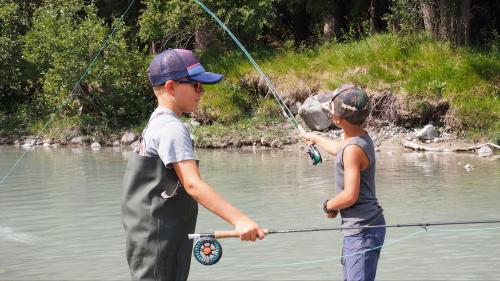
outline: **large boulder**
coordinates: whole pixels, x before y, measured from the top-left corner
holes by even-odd
[[[477,154],[481,157],[486,157],[492,155],[494,153],[492,149],[488,146],[485,146],[481,147],[478,151],[477,149]]]
[[[323,110],[321,104],[330,101],[333,96],[334,91],[329,91],[325,92],[321,92],[312,96],[308,97],[300,107],[298,112],[300,116],[304,121],[306,125],[309,129],[317,131],[321,131],[329,128],[332,124],[331,120]]]
[[[432,140],[438,137],[438,133],[436,129],[433,125],[429,124],[427,125],[419,131],[417,132],[416,137],[421,140]]]

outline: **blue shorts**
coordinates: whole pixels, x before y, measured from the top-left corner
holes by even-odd
[[[381,228],[369,228],[358,234],[344,237],[343,255],[344,280],[352,281],[353,280],[375,280],[376,271],[381,249],[377,247],[381,247],[384,242],[386,231],[386,227]],[[383,218],[378,224],[383,225],[385,224],[385,220]],[[378,249],[370,250],[374,248]]]

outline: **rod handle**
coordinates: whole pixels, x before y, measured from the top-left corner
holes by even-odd
[[[214,232],[214,236],[216,239],[225,238],[238,238],[240,237],[239,232],[233,230],[231,231],[216,231]],[[271,232],[267,229],[263,229],[263,230],[266,236],[267,235]]]
[[[240,237],[239,232],[232,230],[234,231],[216,231],[215,230],[214,235],[216,239],[225,238],[238,238]]]

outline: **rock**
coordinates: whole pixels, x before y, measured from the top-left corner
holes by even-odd
[[[304,104],[301,105],[298,112],[300,116],[308,128],[312,130],[320,131],[324,130],[328,128],[332,125],[332,121],[325,113],[322,108],[321,104],[329,101],[332,97],[334,92],[329,90],[328,92],[324,92],[311,96],[304,101]]]
[[[278,148],[282,148],[283,147],[283,143],[278,139],[277,139],[273,141],[272,141],[270,145],[272,147]]]
[[[32,139],[30,138],[26,140],[22,146],[23,147],[33,147],[36,143],[36,139]]]
[[[82,145],[84,141],[84,137],[83,136],[79,136],[77,137],[76,137],[70,140],[70,144],[75,145]]]
[[[428,144],[432,142],[430,140],[426,140],[426,141],[424,142]]]
[[[53,140],[49,138],[45,139],[42,141],[43,146],[49,146],[53,144]]]
[[[301,102],[297,102],[293,104],[289,107],[290,111],[295,117],[299,112],[299,110],[302,104]]]
[[[93,149],[102,147],[101,146],[101,144],[99,142],[95,142],[91,144],[91,148]]]
[[[125,132],[121,139],[121,143],[125,145],[130,145],[136,141],[139,137],[140,136],[132,132],[128,131],[129,132]]]
[[[260,144],[264,146],[267,144],[267,140],[265,136],[262,136],[260,139]]]
[[[202,124],[201,123],[193,119],[190,121],[190,126],[194,128],[197,127],[198,127]]]
[[[130,147],[134,150],[138,147],[140,143],[139,144],[139,140],[137,140],[133,142],[128,146]]]
[[[112,143],[112,146],[117,147],[115,146],[120,146],[121,145],[120,141],[116,140]]]
[[[489,156],[493,154],[493,150],[488,146],[484,146],[480,148],[477,152],[477,154],[481,157],[485,157]]]
[[[452,139],[452,134],[449,133],[445,131],[445,132],[442,133],[441,138],[444,140],[448,140]]]
[[[438,134],[436,129],[433,125],[429,124],[416,133],[416,137],[421,140],[433,140],[433,139],[438,137]]]
[[[333,132],[332,130],[328,136],[332,138],[340,138],[342,135],[342,130],[333,130]]]

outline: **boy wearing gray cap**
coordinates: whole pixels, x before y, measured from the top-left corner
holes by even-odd
[[[309,133],[302,134],[303,139],[308,143],[317,144],[329,153],[336,156],[335,161],[336,196],[324,202],[323,208],[329,218],[335,218],[340,211],[341,218],[341,226],[346,228],[353,227],[362,227],[358,229],[342,229],[344,236],[342,256],[343,256],[344,280],[374,280],[381,249],[385,238],[386,227],[374,228],[362,228],[363,226],[378,225],[385,225],[383,210],[379,204],[375,192],[375,166],[376,162],[374,146],[371,138],[362,126],[369,114],[369,99],[366,93],[360,88],[350,84],[345,84],[335,90],[332,99],[322,106],[335,125],[343,129],[344,136],[341,142]]]
[[[126,234],[126,255],[133,280],[187,280],[189,272],[193,240],[188,239],[188,233],[194,233],[199,203],[234,226],[236,231],[240,233],[240,240],[253,241],[264,238],[265,234],[258,224],[229,203],[217,193],[201,178],[188,129],[178,118],[184,113],[196,111],[203,92],[203,84],[216,84],[222,79],[222,75],[206,71],[191,51],[180,49],[169,49],[154,57],[148,69],[148,75],[158,102],[158,106],[151,116],[140,138],[140,146],[130,157],[125,174],[122,204],[122,220]]]

